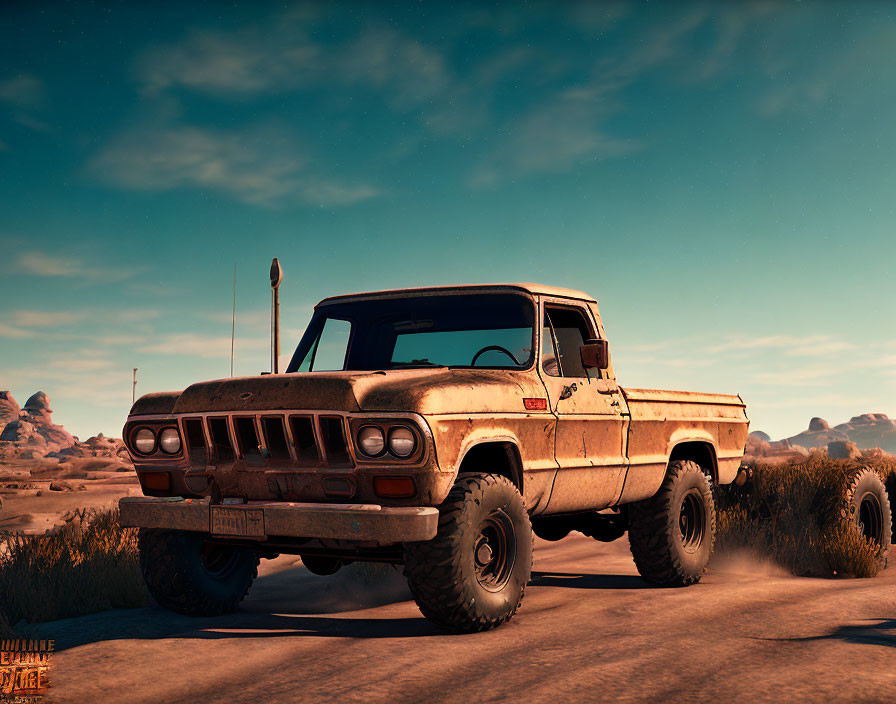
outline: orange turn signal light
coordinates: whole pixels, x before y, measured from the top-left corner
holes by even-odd
[[[525,410],[547,410],[547,399],[543,398],[523,398]]]
[[[137,475],[143,488],[158,491],[168,491],[171,487],[171,475],[167,472],[142,472]]]
[[[373,485],[375,493],[382,498],[408,498],[413,497],[416,493],[415,485],[412,477],[402,476],[378,476],[373,478]]]

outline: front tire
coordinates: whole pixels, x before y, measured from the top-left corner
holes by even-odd
[[[257,575],[259,556],[249,548],[229,546],[208,540],[205,534],[190,532],[142,528],[139,533],[138,540],[141,570],[148,589],[159,605],[178,613],[193,616],[215,616],[234,611],[245,595]]]
[[[670,462],[665,480],[657,494],[649,499],[629,504],[628,525],[630,547],[638,571],[645,580],[661,586],[687,586],[698,582],[705,570],[713,551],[716,519],[714,502],[709,478],[695,461],[678,461]]]
[[[520,606],[531,573],[533,554],[533,533],[523,498],[513,483],[505,477],[491,474],[461,474],[440,509],[438,534],[431,541],[405,544],[405,572],[411,592],[424,616],[441,627],[458,632],[475,632],[496,628],[510,619]]]

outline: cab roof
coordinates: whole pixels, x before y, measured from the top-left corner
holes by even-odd
[[[387,290],[340,295],[326,298],[320,302],[318,306],[344,302],[355,299],[363,299],[397,297],[411,297],[426,294],[435,294],[478,291],[482,292],[497,291],[519,291],[533,295],[540,295],[566,298],[596,303],[596,299],[586,293],[576,290],[533,283],[498,283],[494,284],[471,284]]]

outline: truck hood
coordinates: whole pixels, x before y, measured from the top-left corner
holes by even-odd
[[[180,392],[152,394],[139,398],[130,414],[200,413],[222,411],[300,410],[328,410],[348,412],[417,412],[423,414],[491,412],[524,412],[523,397],[546,397],[542,383],[529,374],[504,370],[420,369],[367,372],[328,372],[300,373],[231,378],[197,383]]]

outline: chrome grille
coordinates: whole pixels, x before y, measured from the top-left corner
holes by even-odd
[[[239,459],[248,465],[262,466],[270,462],[281,466],[351,468],[353,464],[346,434],[345,420],[342,416],[313,414],[283,415],[264,413],[250,415],[235,413],[233,414],[183,417],[180,422],[190,463],[194,468],[211,464],[230,464]]]

